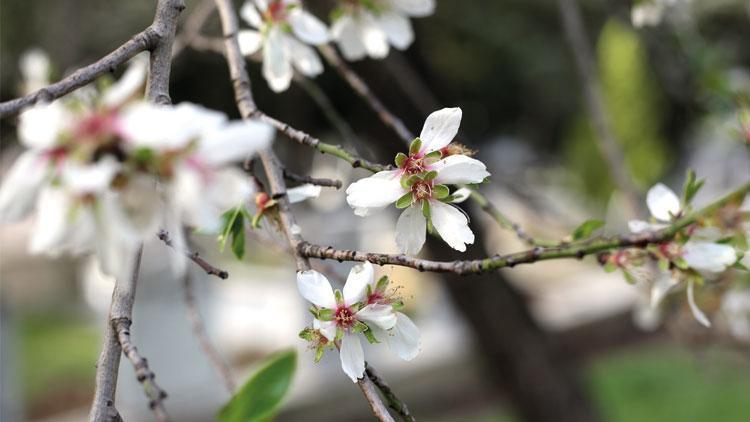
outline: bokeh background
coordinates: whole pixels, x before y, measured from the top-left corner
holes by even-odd
[[[645,286],[627,284],[619,274],[605,274],[593,259],[541,263],[480,277],[456,278],[385,266],[378,270],[395,280],[423,337],[423,353],[412,363],[401,362],[382,348],[368,350],[368,358],[422,421],[580,420],[592,415],[606,421],[745,421],[750,413],[750,326],[744,276],[734,273],[702,290],[697,300],[715,324],[707,331],[692,319],[682,293],[674,293],[659,312],[644,312]],[[605,219],[608,233],[622,233],[631,214],[614,185],[584,105],[581,83],[561,23],[557,3],[549,0],[439,1],[435,16],[414,20],[417,41],[405,52],[392,51],[385,61],[366,60],[352,65],[391,109],[416,133],[428,113],[443,106],[460,106],[464,113],[460,141],[474,149],[492,173],[492,183],[482,188],[498,207],[535,235],[560,239],[589,217]],[[737,115],[750,88],[750,5],[747,0],[693,1],[691,7],[674,9],[660,26],[636,29],[630,23],[630,0],[581,0],[580,5],[609,116],[628,171],[641,198],[652,183],[660,180],[679,190],[687,167],[709,180],[696,201],[704,203],[750,176],[750,154]],[[27,255],[26,244],[32,221],[0,226],[1,420],[85,421],[93,391],[94,371],[112,285],[87,258],[49,258]],[[341,371],[336,354],[330,352],[318,366],[296,333],[309,322],[306,305],[296,292],[292,261],[278,246],[276,231],[268,225],[248,235],[247,257],[240,263],[228,253],[218,253],[215,238],[194,235],[195,247],[232,276],[224,282],[194,271],[189,278],[210,337],[241,383],[265,356],[288,347],[299,350],[299,372],[277,420],[371,420],[365,401]],[[1,0],[0,5],[0,98],[9,100],[20,93],[19,56],[34,46],[50,55],[55,79],[102,56],[151,23],[154,0]],[[134,316],[133,339],[170,396],[165,404],[176,421],[209,421],[229,397],[192,334],[183,281],[171,278],[164,255],[173,252],[157,241],[146,245]],[[403,146],[330,67],[312,83],[295,84],[284,94],[273,94],[261,77],[258,63],[249,64],[256,101],[269,114],[332,143],[340,143],[375,161],[386,162]],[[394,211],[363,220],[351,214],[342,191],[326,190],[319,198],[294,206],[305,237],[317,243],[393,253]],[[187,48],[174,61],[171,90],[174,102],[191,101],[237,116],[225,63],[219,54]],[[314,153],[279,136],[274,147],[291,170],[350,182],[367,174],[329,157]],[[466,258],[519,250],[525,246],[476,209],[470,210],[477,239]],[[122,363],[117,405],[126,420],[153,420],[128,361]],[[3,172],[19,152],[12,119],[0,122]],[[335,128],[315,101],[322,90],[354,134]],[[334,282],[349,271],[350,264],[327,263],[323,268]],[[440,259],[458,258],[437,242],[422,253]],[[307,1],[307,6],[322,18],[331,10],[332,1]],[[213,15],[204,26],[206,36],[219,36],[218,19]],[[729,310],[723,298],[730,287],[739,304]],[[199,2],[187,0],[186,18]]]

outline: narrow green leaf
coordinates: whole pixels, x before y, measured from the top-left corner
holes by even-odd
[[[692,200],[703,185],[705,181],[704,179],[697,179],[695,172],[691,169],[688,169],[686,179],[683,188],[683,196],[682,203],[683,207],[691,203]]]
[[[232,250],[236,258],[241,260],[244,256],[245,250],[245,243],[244,220],[244,216],[240,215],[240,217],[235,219],[232,229],[231,236],[232,234],[232,245],[231,243]]]
[[[604,221],[600,220],[588,220],[583,223],[576,228],[572,236],[574,240],[578,240],[590,237],[592,233],[604,226]]]
[[[250,422],[267,420],[272,417],[280,405],[290,386],[296,369],[296,351],[292,350],[277,354],[266,360],[264,364],[242,387],[221,410],[217,418],[218,422]]]

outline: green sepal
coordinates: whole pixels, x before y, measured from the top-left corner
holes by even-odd
[[[319,363],[323,356],[325,351],[325,346],[321,344],[316,347],[316,349],[314,357],[314,363]]]
[[[377,281],[375,289],[377,291],[382,291],[386,289],[389,283],[389,279],[387,275],[384,275]]]
[[[335,315],[335,311],[331,309],[323,308],[318,311],[318,319],[322,321],[331,321],[334,319]]]
[[[442,158],[442,153],[438,150],[434,151],[433,151],[427,154],[422,158],[426,159],[436,159],[438,160]]]
[[[403,309],[405,306],[403,302],[404,301],[398,300],[391,302],[391,305],[394,311],[398,311]]]
[[[433,180],[437,177],[438,173],[437,171],[433,170],[426,173],[422,176],[422,179],[427,181],[432,180]]]
[[[604,265],[604,269],[606,273],[611,273],[615,271],[618,268],[616,264],[612,262],[608,262]]]
[[[369,283],[366,287],[366,296],[364,297],[369,298],[372,294],[373,292],[372,287]]]
[[[670,262],[668,259],[662,258],[658,260],[658,268],[663,271],[667,271],[668,270],[670,266]]]
[[[260,212],[257,212],[252,218],[251,223],[251,227],[254,229],[259,229],[260,227],[260,222],[263,217],[264,213]]]
[[[421,177],[418,175],[410,175],[412,176],[408,176],[402,177],[401,182],[402,187],[406,188],[407,189],[409,188],[417,182],[421,180]]]
[[[395,156],[395,163],[397,167],[402,168],[409,157],[405,154],[400,152]]]
[[[406,208],[411,205],[413,198],[412,199],[412,194],[413,193],[409,192],[400,197],[396,202],[396,206],[398,209],[402,209]]]
[[[695,172],[691,169],[688,169],[685,182],[683,188],[683,192],[682,207],[684,208],[689,205],[694,197],[701,188],[705,182],[705,179],[697,179]]]
[[[730,267],[735,269],[747,272],[750,271],[746,266],[739,261],[737,261]]]
[[[369,329],[361,333],[366,337],[366,338],[370,344],[376,344],[380,343],[376,338],[373,333],[372,330]]]
[[[435,185],[433,188],[433,196],[438,199],[442,199],[446,198],[450,196],[450,192],[449,188],[445,185]]]
[[[422,145],[422,140],[418,137],[414,139],[410,145],[409,150],[409,155],[413,155],[417,154],[420,150]]]
[[[364,323],[360,321],[355,321],[351,328],[351,331],[355,333],[362,333],[369,330],[369,327]]]
[[[337,288],[334,292],[335,300],[338,305],[342,305],[344,303],[342,291],[338,289]]]
[[[317,336],[315,332],[315,330],[310,327],[306,327],[306,328],[301,331],[300,330],[299,337],[302,339],[308,341],[315,341]]]
[[[422,212],[425,218],[429,220],[431,216],[430,206],[429,201],[423,200],[422,203],[421,208],[422,206]]]
[[[343,337],[344,333],[344,329],[340,327],[337,327],[335,339],[335,341],[341,341]]]
[[[357,302],[349,306],[350,311],[355,314],[364,307],[364,304],[361,302]]]
[[[319,319],[318,316],[319,316],[319,312],[318,308],[314,306],[309,306],[311,307],[307,310],[311,313],[314,318]]]
[[[681,257],[677,257],[672,261],[679,269],[684,270],[688,270],[689,266],[687,262]]]
[[[630,284],[636,284],[637,282],[637,281],[633,275],[626,271],[623,271],[623,274],[626,281]]]

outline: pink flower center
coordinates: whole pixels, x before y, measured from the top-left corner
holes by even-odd
[[[416,182],[411,186],[411,190],[414,198],[416,200],[428,199],[432,197],[433,187],[433,181],[423,181],[421,180]]]
[[[278,22],[285,21],[287,16],[285,4],[280,0],[270,2],[267,10],[265,14],[267,20],[274,22]]]
[[[410,155],[406,160],[403,165],[403,170],[406,174],[410,175],[419,174],[426,171],[427,167],[424,162],[423,156],[419,155]]]
[[[109,110],[98,112],[85,116],[82,120],[78,121],[74,130],[74,136],[77,138],[95,138],[106,137],[117,133],[118,121],[116,113]]]
[[[336,311],[335,316],[335,320],[338,327],[345,328],[349,328],[355,321],[354,314],[350,308],[346,306],[340,306]]]
[[[382,302],[385,298],[380,292],[374,291],[376,292],[373,292],[369,295],[367,300],[367,304],[376,304]]]

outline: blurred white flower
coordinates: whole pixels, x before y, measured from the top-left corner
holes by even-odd
[[[248,56],[262,49],[263,75],[274,93],[285,91],[289,86],[295,69],[304,75],[313,77],[323,72],[323,66],[315,50],[308,45],[320,45],[328,42],[328,31],[325,25],[313,15],[305,11],[298,0],[247,0],[241,8],[240,15],[254,30],[242,30],[237,34],[242,54]]]
[[[739,289],[732,289],[725,294],[722,299],[721,310],[727,321],[730,333],[736,338],[743,341],[750,342],[750,289],[745,288]]]
[[[365,369],[365,359],[359,335],[375,327],[384,330],[391,330],[397,323],[398,318],[391,305],[375,303],[367,304],[368,287],[372,282],[374,269],[370,263],[352,267],[342,292],[333,290],[328,280],[320,273],[310,270],[297,273],[297,284],[301,295],[318,308],[318,317],[314,322],[314,328],[330,342],[340,341],[340,357],[343,371],[355,382],[362,377]]]
[[[435,0],[344,0],[334,13],[335,17],[331,29],[331,36],[338,44],[344,57],[348,60],[358,60],[368,56],[375,59],[381,59],[387,56],[389,49],[389,44],[400,50],[404,50],[410,46],[415,37],[409,17],[423,17],[433,14],[435,7]]]
[[[468,226],[468,219],[462,211],[450,204],[454,199],[446,185],[479,183],[489,176],[484,163],[465,155],[453,153],[449,145],[458,131],[462,114],[460,108],[447,108],[432,113],[426,120],[420,136],[412,144],[409,155],[399,154],[396,159],[399,169],[380,172],[351,184],[347,189],[347,201],[357,215],[366,216],[395,202],[398,208],[405,208],[398,220],[396,228],[396,242],[402,253],[415,254],[419,252],[425,241],[428,220],[447,244],[456,250],[465,251],[466,245],[474,242],[474,236]]]
[[[654,26],[658,25],[662,21],[666,11],[671,7],[675,6],[679,3],[687,3],[691,0],[640,0],[631,8],[631,21],[634,27]]]
[[[36,91],[49,85],[50,69],[51,69],[49,56],[44,51],[39,48],[33,48],[24,52],[20,58],[19,62],[19,66],[23,80],[23,85],[22,90],[23,94],[28,94]]]
[[[647,192],[647,205],[652,217],[658,222],[652,223],[640,220],[633,220],[629,221],[629,227],[632,233],[640,233],[646,231],[658,230],[667,227],[670,221],[681,214],[681,207],[679,197],[669,188],[661,183],[657,183]]]

